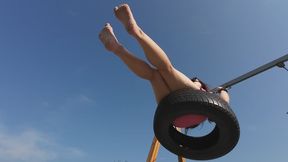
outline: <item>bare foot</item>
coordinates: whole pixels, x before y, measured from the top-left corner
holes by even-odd
[[[118,41],[113,31],[113,30],[112,26],[108,23],[107,23],[102,30],[99,35],[99,38],[104,45],[107,50],[113,52],[115,52],[121,45]]]
[[[123,4],[114,8],[114,12],[116,16],[122,23],[125,27],[128,33],[132,35],[136,35],[141,33],[141,29],[138,26],[134,18],[130,8],[128,4]]]

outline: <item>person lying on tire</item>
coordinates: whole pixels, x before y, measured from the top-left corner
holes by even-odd
[[[131,36],[135,38],[142,48],[144,52],[146,57],[150,64],[138,58],[134,55],[118,41],[114,33],[111,25],[107,23],[102,30],[99,35],[100,40],[104,45],[107,50],[113,52],[117,56],[127,65],[129,69],[133,72],[139,77],[144,79],[150,81],[152,86],[157,103],[161,102],[161,99],[173,91],[184,88],[189,87],[196,90],[209,91],[205,83],[196,78],[192,79],[189,78],[174,67],[165,52],[138,26],[134,18],[131,10],[128,4],[123,4],[114,8],[114,12],[119,21],[123,24],[127,31]],[[199,115],[191,115],[189,116],[184,116],[176,119],[174,125],[181,128],[188,127],[192,127],[201,123],[207,119],[207,117]],[[219,88],[219,94],[222,99],[228,103],[229,101],[229,96],[226,90],[222,88]]]

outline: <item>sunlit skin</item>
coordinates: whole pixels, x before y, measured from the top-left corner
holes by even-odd
[[[196,85],[198,89],[201,89],[202,88],[202,84],[198,81],[200,80],[197,80],[193,81],[195,85]]]
[[[196,90],[201,90],[202,85],[197,80],[194,82],[188,77],[176,69],[172,64],[165,52],[143,31],[138,25],[136,21],[133,16],[132,12],[130,8],[127,4],[123,4],[114,8],[114,13],[117,18],[122,24],[130,35],[135,38],[142,48],[148,61],[148,63],[140,59],[133,54],[117,39],[112,27],[110,23],[106,23],[99,35],[99,38],[107,50],[113,53],[121,59],[127,66],[127,67],[139,77],[149,81],[150,82],[154,92],[157,103],[164,97],[173,91],[184,88],[189,87]],[[227,102],[229,102],[229,97],[228,93],[222,90],[218,95]]]

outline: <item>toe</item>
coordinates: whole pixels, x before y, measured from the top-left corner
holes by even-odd
[[[115,8],[114,6],[114,11],[116,11],[120,8],[117,6]]]
[[[129,7],[129,5],[125,3],[126,4],[121,4],[120,7]]]

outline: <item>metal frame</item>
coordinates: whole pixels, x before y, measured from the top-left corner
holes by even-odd
[[[275,60],[261,66],[251,71],[236,78],[221,85],[219,87],[227,88],[231,88],[232,86],[237,84],[245,80],[254,76],[267,70],[276,66],[283,68],[285,68],[285,66],[284,62],[288,61],[288,54],[285,55]],[[217,88],[215,88],[210,91],[214,92],[217,91]]]

